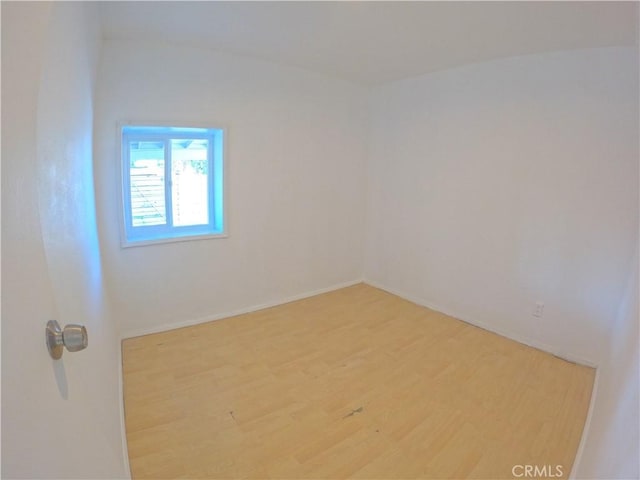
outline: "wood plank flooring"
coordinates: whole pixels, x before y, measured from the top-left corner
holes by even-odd
[[[519,465],[560,466],[565,478],[569,475],[586,418],[595,372],[417,305],[367,285],[359,285],[246,315],[124,341],[123,361],[126,427],[133,478],[261,478],[298,479],[513,478],[512,467]]]

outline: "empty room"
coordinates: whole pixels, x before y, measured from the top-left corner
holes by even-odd
[[[2,2],[2,394],[2,478],[75,479],[410,479],[640,478],[639,319],[639,2],[177,2]]]

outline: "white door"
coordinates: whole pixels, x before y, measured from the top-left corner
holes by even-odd
[[[119,341],[103,285],[93,200],[92,161],[92,93],[99,48],[99,32],[92,5],[19,2],[2,2],[2,24],[2,478],[120,478],[128,476],[123,447],[119,384]],[[89,328],[89,349],[75,353],[65,352],[61,360],[51,360],[44,343],[45,323],[55,317],[61,324],[82,323]]]

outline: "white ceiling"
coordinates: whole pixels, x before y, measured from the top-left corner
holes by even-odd
[[[299,67],[366,84],[376,84],[471,63],[503,57],[560,50],[638,44],[638,3],[634,2],[212,2],[105,2],[101,4],[105,37],[115,39],[136,39],[197,45]]]

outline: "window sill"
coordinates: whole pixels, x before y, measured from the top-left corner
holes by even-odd
[[[219,233],[217,234],[212,234],[192,235],[171,237],[134,241],[129,241],[125,240],[121,241],[121,249],[136,247],[146,246],[169,243],[204,240],[209,239],[215,239],[228,238],[228,233]]]

